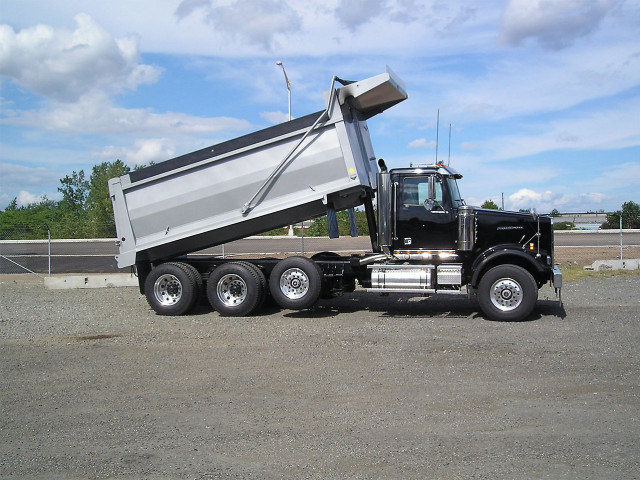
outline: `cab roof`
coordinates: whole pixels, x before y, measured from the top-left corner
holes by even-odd
[[[461,174],[451,167],[440,163],[436,164],[415,164],[411,163],[409,168],[400,168],[392,169],[391,172],[396,173],[405,173],[422,174],[437,173],[444,176],[449,176],[458,179],[462,178]]]

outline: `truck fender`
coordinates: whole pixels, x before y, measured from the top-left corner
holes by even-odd
[[[151,271],[152,270],[150,262],[136,262],[135,267],[135,274],[138,279],[139,290],[142,295],[146,294],[145,293],[145,285],[146,279]]]
[[[482,253],[475,261],[472,267],[472,275],[470,283],[474,288],[477,287],[479,281],[483,274],[492,266],[503,264],[512,264],[521,266],[532,273],[537,272],[535,273],[544,274],[544,268],[540,263],[536,262],[534,258],[522,251],[520,245],[513,246],[495,246]]]

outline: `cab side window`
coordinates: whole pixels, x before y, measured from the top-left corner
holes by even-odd
[[[428,176],[422,177],[406,177],[403,181],[403,202],[404,206],[422,206],[428,198]],[[442,205],[442,186],[440,178],[436,177],[436,182],[435,186],[436,192],[435,205]]]

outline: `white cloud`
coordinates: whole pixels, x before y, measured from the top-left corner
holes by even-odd
[[[478,10],[464,4],[459,5],[440,2],[412,0],[329,0],[322,2],[310,2],[306,0],[229,0],[223,3],[210,0],[183,0],[174,12],[179,23],[171,28],[176,32],[170,42],[150,29],[138,30],[155,45],[154,51],[186,52],[221,57],[257,57],[272,56],[277,50],[279,58],[298,57],[314,57],[332,55],[386,55],[403,56],[409,53],[424,55],[431,53],[444,54],[461,45],[468,51],[477,49],[480,44],[486,45],[487,36],[480,43],[477,36],[481,34],[477,27],[501,9],[501,5],[491,3]]]
[[[578,38],[589,35],[596,30],[608,13],[622,4],[622,0],[565,0],[559,1],[537,0],[510,0],[504,13],[502,24],[502,36],[505,42],[514,45],[519,44],[528,38],[532,38],[538,41],[543,47],[556,50],[569,46]]]
[[[340,0],[335,10],[336,17],[348,28],[353,31],[362,24],[367,23],[377,16],[382,14],[385,10],[384,6],[386,2],[383,0]]]
[[[231,131],[245,130],[250,126],[248,121],[226,117],[207,118],[172,112],[156,113],[148,109],[127,109],[113,105],[104,94],[87,94],[74,103],[61,103],[55,102],[40,110],[17,111],[5,112],[5,118],[0,118],[0,124],[38,128],[58,132],[87,134],[150,135],[208,135]]]
[[[440,105],[447,105],[449,111],[458,117],[457,124],[462,118],[477,119],[502,119],[520,115],[528,115],[546,112],[556,112],[583,104],[592,100],[619,94],[637,86],[637,80],[640,76],[640,56],[637,42],[625,40],[612,44],[604,43],[585,49],[572,49],[537,56],[506,55],[491,62],[486,73],[471,80],[467,75],[449,78]]]
[[[527,209],[534,208],[540,212],[550,212],[555,208],[561,211],[584,211],[598,209],[606,198],[603,193],[589,192],[576,194],[556,193],[549,190],[538,192],[527,188],[523,188],[508,196],[508,202],[505,207],[512,210]]]
[[[114,93],[127,89],[133,89],[142,84],[155,82],[158,78],[161,70],[156,67],[139,63],[138,39],[130,37],[116,39],[95,23],[91,17],[85,14],[79,14],[75,16],[77,27],[74,31],[59,29],[44,25],[39,25],[16,32],[9,25],[0,25],[0,74],[9,77],[19,85],[37,94],[60,101],[69,102],[76,101],[85,94],[98,90]]]
[[[215,3],[210,0],[183,0],[179,5],[176,11],[176,16],[182,20],[195,12],[204,11],[204,21],[213,26],[215,30],[233,38],[241,37],[250,44],[262,46],[268,51],[281,44],[277,38],[300,30],[302,23],[301,15],[285,0],[236,0],[226,4]]]
[[[436,142],[432,140],[428,142],[425,138],[422,138],[411,141],[408,145],[408,147],[413,148],[435,148],[436,146]]]
[[[543,201],[547,202],[552,201],[554,196],[551,191],[537,192],[527,188],[523,188],[508,196],[508,199],[511,205],[515,208],[525,208],[534,203],[539,204]]]
[[[152,162],[160,162],[174,157],[176,154],[174,142],[164,138],[158,138],[154,139],[140,139],[135,141],[132,147],[114,146],[109,146],[102,149],[96,156],[108,161],[112,161],[119,159],[131,166],[142,165],[146,165]]]
[[[4,210],[8,204],[14,200],[12,199],[16,197],[17,207],[27,206],[30,204],[38,203],[46,199],[56,201],[60,199],[61,195],[59,192],[35,194],[26,190],[20,190],[18,194],[11,197],[5,194],[0,194],[0,210]]]
[[[19,206],[24,206],[42,201],[46,195],[40,194],[41,195],[33,194],[25,190],[21,190],[17,197],[17,202]]]
[[[306,0],[190,0],[163,2],[148,0],[100,2],[23,0],[3,7],[3,16],[8,23],[29,24],[44,20],[48,23],[63,24],[80,9],[100,21],[103,26],[116,35],[126,36],[135,31],[140,36],[145,52],[153,52],[238,58],[271,55],[277,50],[279,57],[341,55],[347,47],[350,52],[372,55],[445,55],[454,52],[470,54],[493,49],[499,36],[500,18],[505,10],[505,2],[501,0],[478,2],[427,0],[326,0],[322,2],[310,2]],[[522,0],[510,3],[502,22],[503,38],[513,44],[524,40],[559,36],[561,40],[579,39],[580,31],[600,32],[613,16],[607,12],[627,9],[626,21],[634,18],[633,1],[613,0],[568,0],[564,1]],[[544,11],[565,15],[571,31],[563,35],[563,25]],[[521,12],[530,3],[535,14],[527,16]],[[563,5],[577,6],[573,11]]]
[[[640,156],[633,162],[627,162],[615,165],[605,162],[602,163],[601,168],[602,172],[595,178],[588,181],[579,182],[583,188],[591,188],[595,187],[602,188],[606,185],[611,192],[628,187],[634,187],[640,190]]]
[[[483,142],[463,142],[459,145],[463,151],[471,151],[479,149],[483,144],[481,143]]]
[[[492,155],[494,159],[511,159],[535,154],[548,151],[560,150],[615,149],[636,146],[640,144],[640,129],[638,125],[638,111],[640,111],[640,97],[614,103],[607,109],[590,112],[583,112],[581,117],[558,118],[547,123],[535,124],[535,131],[528,135],[522,134],[517,134],[496,138],[491,142]],[[615,124],[615,128],[610,127]]]
[[[271,112],[261,112],[260,117],[266,120],[273,125],[282,123],[288,121],[288,113],[283,112],[279,111],[275,111]]]
[[[11,185],[22,185],[37,186],[49,184],[58,180],[58,178],[55,173],[48,169],[43,167],[32,167],[24,165],[20,165],[12,163],[2,162],[0,165],[0,186],[5,187]]]

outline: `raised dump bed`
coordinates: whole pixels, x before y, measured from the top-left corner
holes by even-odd
[[[376,189],[377,165],[365,120],[408,97],[403,86],[392,71],[383,74],[336,88],[334,77],[325,110],[184,155],[110,180],[109,184],[119,242],[118,267],[123,268],[141,261],[156,261],[171,258],[326,214],[327,209],[341,210],[362,205],[364,189]]]

